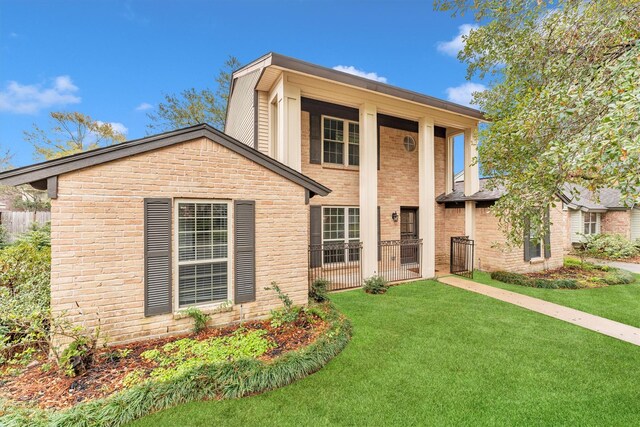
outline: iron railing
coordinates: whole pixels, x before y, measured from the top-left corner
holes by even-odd
[[[362,286],[362,269],[361,265],[362,255],[362,243],[359,241],[345,243],[330,243],[315,245],[309,245],[309,256],[308,260],[309,264],[308,274],[309,286],[319,279],[323,279],[329,282],[328,291],[347,289]]]
[[[468,238],[468,236],[457,236],[451,237],[450,256],[450,273],[469,278],[473,279],[474,261],[474,241]]]
[[[422,259],[422,239],[404,239],[400,240],[393,240],[381,241],[379,245],[378,262],[378,274],[389,282],[395,282],[416,279],[422,277],[422,267],[421,263]]]

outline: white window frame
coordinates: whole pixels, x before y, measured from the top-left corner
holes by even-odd
[[[174,304],[174,312],[179,312],[190,307],[197,307],[201,309],[215,309],[231,301],[233,304],[233,272],[232,268],[233,248],[233,243],[232,225],[234,212],[231,209],[233,205],[230,200],[220,199],[198,199],[174,198],[172,219],[173,233],[172,276],[173,283],[172,287]],[[205,261],[200,260],[196,261],[179,261],[179,205],[188,203],[225,204],[227,207],[227,257],[218,259]],[[183,265],[196,264],[210,262],[221,262],[226,260],[227,266],[227,297],[224,301],[218,300],[192,304],[181,306],[179,299],[179,267]]]
[[[600,234],[601,218],[601,214],[598,212],[582,212],[582,219],[581,223],[582,227],[582,233],[586,235],[596,235]],[[585,225],[590,224],[590,225],[595,223],[592,221],[587,221],[587,216],[592,216],[590,215],[595,215],[596,219],[595,224],[595,231],[593,234],[591,231],[591,227],[589,227],[589,233],[585,233]]]
[[[322,245],[329,244],[347,244],[351,242],[360,242],[360,206],[322,206],[321,219]],[[339,240],[337,239],[333,239],[325,240],[324,236],[325,216],[325,209],[339,209],[343,210],[344,218],[344,238]],[[357,238],[349,238],[349,209],[358,209],[358,223],[359,229]],[[349,261],[349,249],[345,249],[345,262],[338,262],[324,263],[324,253],[323,256],[323,264],[328,265],[348,263],[359,262],[357,261]]]
[[[321,140],[322,164],[329,166],[342,166],[348,168],[359,168],[360,158],[360,131],[359,122],[326,115],[321,115]],[[341,163],[325,162],[324,146],[325,139],[324,136],[324,123],[325,119],[335,120],[343,122],[343,162]],[[349,165],[349,146],[354,145],[358,146],[358,165]],[[358,125],[358,143],[356,144],[349,142],[349,124],[354,124]],[[332,142],[338,142],[337,140]]]

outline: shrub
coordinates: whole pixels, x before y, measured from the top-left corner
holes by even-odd
[[[584,251],[589,255],[596,257],[601,257],[613,259],[623,259],[637,256],[640,252],[638,247],[632,242],[621,235],[617,234],[597,234],[585,236]]]
[[[502,271],[491,272],[491,278],[501,282],[523,286],[547,289],[577,289],[581,287],[576,279],[554,279],[532,278],[521,274]]]
[[[87,371],[93,363],[97,342],[97,336],[79,336],[67,346],[60,357],[59,366],[68,377],[75,377]]]
[[[276,328],[293,324],[299,317],[301,311],[301,307],[294,306],[292,301],[287,294],[282,291],[276,282],[272,282],[270,287],[265,287],[265,290],[274,290],[283,304],[283,308],[271,310],[271,326]]]
[[[35,248],[40,249],[51,246],[51,228],[49,222],[42,224],[36,223],[38,222],[33,222],[30,227],[30,230],[22,234],[17,240],[17,242],[24,242],[35,247]]]
[[[387,292],[388,287],[387,283],[384,278],[378,275],[375,275],[365,279],[363,288],[366,293],[373,294],[383,294]]]
[[[328,292],[327,290],[329,285],[329,281],[325,279],[316,279],[312,284],[309,293],[309,298],[316,302],[320,303],[324,302],[328,300]]]
[[[635,282],[635,277],[632,273],[625,270],[611,268],[604,277],[600,278],[599,282],[609,285],[630,284]]]
[[[188,316],[192,318],[194,322],[193,330],[196,334],[206,329],[208,320],[210,316],[202,312],[199,308],[195,307],[191,307],[184,311]]]

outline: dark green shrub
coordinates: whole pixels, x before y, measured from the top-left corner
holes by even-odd
[[[589,255],[596,257],[600,257],[614,259],[621,259],[630,258],[638,255],[640,251],[635,244],[621,235],[617,234],[597,234],[595,235],[589,235],[585,236],[584,251]]]
[[[496,271],[491,273],[491,279],[507,283],[523,286],[532,286],[531,279],[523,275],[515,273],[503,271]]]
[[[375,275],[365,279],[363,288],[366,293],[373,294],[383,294],[387,292],[388,286],[386,280],[380,276]]]
[[[311,285],[309,292],[309,298],[316,302],[320,303],[324,302],[328,300],[328,287],[330,283],[327,279],[316,279]]]
[[[80,336],[70,343],[62,353],[60,358],[59,365],[66,375],[70,377],[75,377],[87,371],[92,365],[96,348],[97,338],[86,336]]]
[[[611,268],[604,277],[600,278],[600,282],[610,285],[630,284],[635,282],[635,276],[631,273],[625,270]]]
[[[532,278],[521,274],[502,271],[491,272],[491,278],[502,282],[522,286],[546,289],[577,289],[580,287],[578,281],[574,279],[554,279]]]

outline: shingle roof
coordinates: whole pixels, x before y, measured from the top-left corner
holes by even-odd
[[[464,194],[464,181],[455,182],[454,187],[454,191],[448,194],[442,194],[435,199],[439,203],[463,202],[466,201],[493,201],[497,200],[504,195],[503,189],[497,189],[491,190],[485,187],[489,179],[486,178],[480,178],[480,190],[472,195],[467,197]]]

